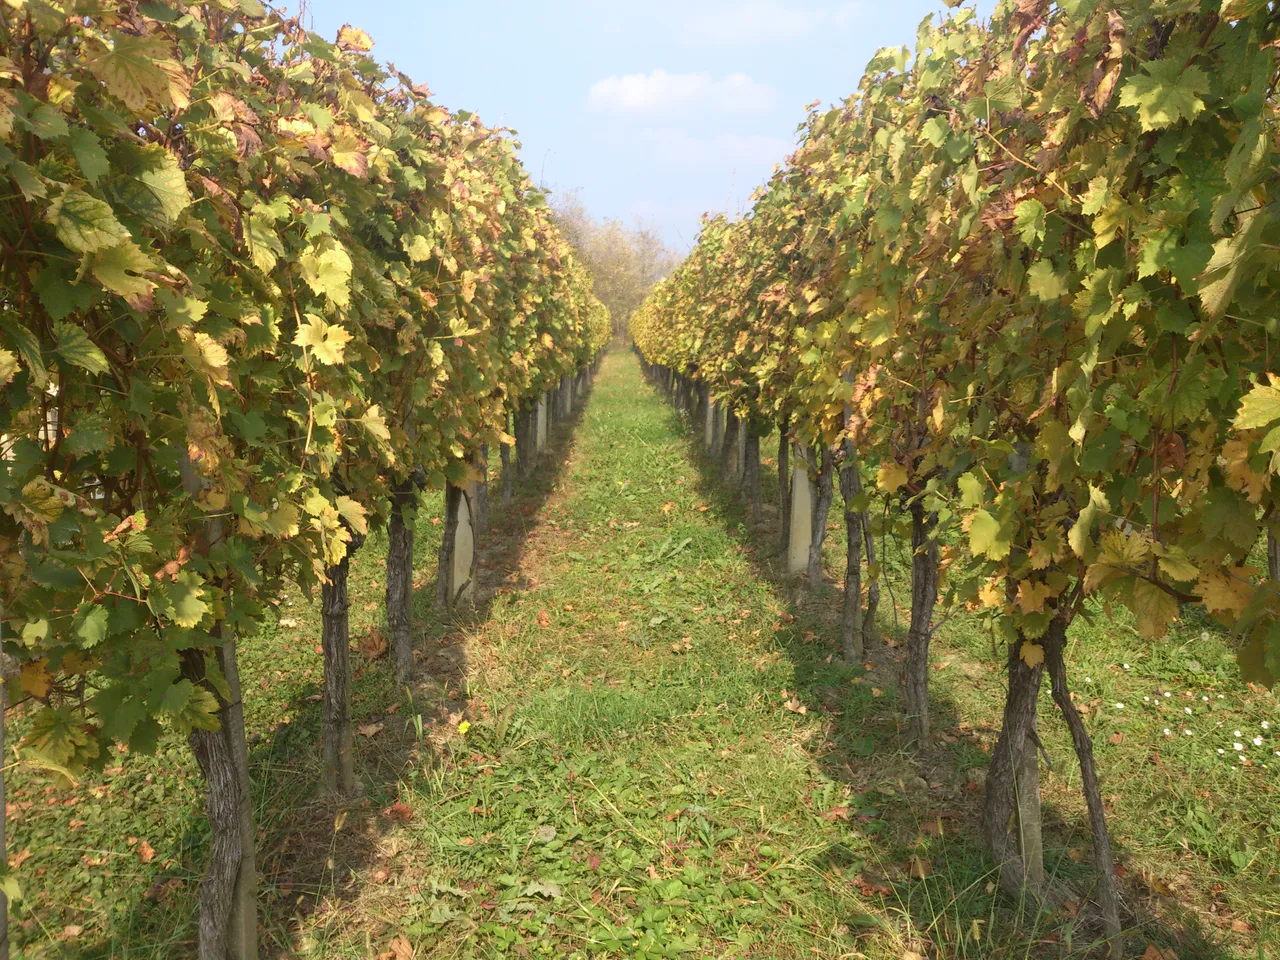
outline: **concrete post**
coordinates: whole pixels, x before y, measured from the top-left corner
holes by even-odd
[[[547,446],[548,432],[548,412],[546,394],[539,398],[537,405],[536,412],[535,447],[540,452]]]
[[[463,495],[457,498],[455,537],[450,571],[449,596],[453,598],[455,603],[470,599],[474,592],[474,574],[476,541],[473,520],[473,512],[478,494],[477,484],[470,480],[463,489]]]
[[[794,465],[790,517],[787,573],[794,575],[807,569],[812,538],[812,517],[814,501],[813,483],[810,477],[805,449],[797,446],[794,451]]]
[[[704,444],[709,451],[714,451],[715,437],[715,428],[717,417],[717,405],[707,401],[704,406]]]

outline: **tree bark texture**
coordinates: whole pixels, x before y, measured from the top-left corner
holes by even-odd
[[[790,440],[788,418],[784,417],[779,423],[778,468],[779,497],[778,532],[778,544],[779,554],[785,558],[789,549],[790,537],[791,491]]]
[[[863,622],[864,645],[875,641],[876,627],[876,616],[881,590],[877,566],[877,554],[874,535],[870,522],[868,511],[863,511],[861,517],[862,532],[864,540],[864,550],[868,571],[867,606]]]
[[[360,791],[355,772],[354,747],[354,727],[351,715],[351,682],[348,584],[351,557],[363,543],[364,537],[352,531],[346,554],[341,562],[326,569],[327,582],[322,586],[322,644],[324,663],[324,711],[322,745],[323,769],[323,790],[331,797],[346,799],[356,796]]]
[[[743,483],[746,497],[751,507],[752,519],[757,526],[763,522],[763,509],[761,487],[759,446],[760,438],[749,419],[743,423],[742,428],[746,431],[745,444],[745,457]]]
[[[730,410],[726,409],[724,435],[721,442],[720,459],[720,475],[723,484],[730,484],[737,472],[737,460],[738,438],[740,424],[736,415]]]
[[[1268,573],[1269,578],[1274,581],[1280,581],[1280,541],[1273,530],[1269,529],[1267,535]]]
[[[413,481],[407,478],[392,489],[390,512],[388,523],[388,547],[386,581],[386,606],[390,645],[397,683],[403,685],[410,681],[413,671],[412,626],[412,592],[416,498]]]
[[[232,700],[226,700],[208,680],[204,651],[188,650],[182,653],[182,677],[210,692],[218,702],[221,724],[218,730],[193,729],[187,739],[206,783],[206,814],[210,823],[210,843],[198,895],[198,960],[253,960],[257,953],[256,872],[251,802],[247,774],[247,749],[243,736],[243,711],[239,702],[240,688],[233,641],[225,642],[219,656]]]
[[[472,504],[474,533],[477,543],[488,534],[490,515],[490,508],[488,486],[488,447],[485,443],[473,458],[473,465],[479,473],[479,479],[476,481],[474,503]]]
[[[923,745],[928,739],[930,732],[928,686],[928,659],[932,628],[932,617],[937,598],[939,570],[939,552],[937,542],[933,535],[936,524],[936,515],[927,511],[921,498],[917,497],[910,505],[912,520],[912,592],[911,615],[904,675],[904,688],[910,738]]]
[[[1064,718],[1071,734],[1082,778],[1082,788],[1090,818],[1093,857],[1098,879],[1095,895],[1101,911],[1113,958],[1123,957],[1124,947],[1121,935],[1120,896],[1106,816],[1093,756],[1092,742],[1078,710],[1070,697],[1064,655],[1066,628],[1062,624],[1059,629],[1051,629],[1044,639],[1045,665],[1050,677],[1053,698]]]
[[[991,756],[986,783],[982,823],[984,841],[999,872],[1000,885],[1009,896],[1020,897],[1028,893],[1038,900],[1044,899],[1042,854],[1040,863],[1030,863],[1028,857],[1035,852],[1034,844],[1022,842],[1022,824],[1034,819],[1038,824],[1038,784],[1033,795],[1031,785],[1020,779],[1019,773],[1029,769],[1024,752],[1037,750],[1037,704],[1043,669],[1040,665],[1030,667],[1022,660],[1020,652],[1025,638],[1018,636],[1010,642],[1008,650],[1008,683],[1001,732]],[[1038,835],[1038,825],[1031,830]]]
[[[845,517],[847,536],[847,561],[845,587],[842,615],[842,656],[847,665],[862,662],[864,650],[861,563],[862,557],[862,514],[853,503],[862,491],[857,451],[851,441],[845,441],[845,457],[840,470],[840,487],[845,506]]]
[[[807,566],[807,576],[810,588],[817,588],[823,581],[823,572],[822,549],[826,535],[828,518],[834,494],[834,482],[835,458],[832,450],[823,444],[820,455],[821,459],[817,476],[814,506],[811,522],[811,535]]]

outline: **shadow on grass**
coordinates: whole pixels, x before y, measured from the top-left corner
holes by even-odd
[[[701,428],[656,385],[651,387],[668,401],[672,430],[686,439],[688,457],[699,469],[699,490],[761,578],[773,585],[775,597],[787,612],[775,640],[793,667],[798,700],[808,712],[823,715],[828,736],[810,747],[826,775],[851,787],[853,800],[828,815],[855,821],[863,834],[878,838],[876,859],[861,866],[859,881],[864,896],[906,919],[914,936],[931,943],[941,958],[1106,956],[1100,926],[1086,902],[1093,882],[1087,824],[1065,819],[1052,803],[1043,806],[1046,870],[1081,897],[1052,914],[1015,901],[996,890],[994,868],[979,837],[984,774],[999,729],[961,722],[955,702],[931,689],[932,743],[918,750],[905,743],[899,693],[908,611],[895,611],[895,598],[909,604],[909,559],[881,557],[884,572],[877,641],[868,644],[862,666],[848,667],[839,660],[844,579],[810,586],[805,576],[787,576],[777,549],[777,509],[766,506],[763,524],[755,526],[736,482],[723,483],[718,459],[706,451]],[[1198,914],[1155,890],[1139,875],[1123,879],[1129,952],[1136,957],[1149,945],[1171,950],[1178,960],[1235,960],[1239,955],[1218,945]],[[864,859],[838,844],[816,855],[812,865],[820,871],[855,868]],[[885,917],[866,915],[847,918],[852,937],[885,927]],[[761,464],[762,498],[777,503],[777,474]],[[843,523],[843,503],[837,489],[831,515]],[[1125,848],[1113,834],[1117,862],[1125,861]],[[985,670],[983,666],[951,662],[948,669]],[[933,650],[930,662],[953,659]],[[1056,762],[1075,763],[1069,754]]]
[[[260,948],[264,956],[292,956],[305,945],[316,912],[334,913],[358,896],[369,872],[388,855],[388,835],[400,819],[412,815],[409,807],[398,807],[406,771],[415,767],[428,772],[439,760],[458,717],[466,708],[467,636],[488,618],[493,602],[521,585],[517,578],[528,541],[538,526],[540,511],[561,480],[578,425],[592,394],[590,381],[571,414],[549,424],[548,445],[539,458],[539,470],[516,484],[510,504],[501,504],[501,479],[492,470],[490,531],[482,543],[474,601],[454,611],[436,608],[434,574],[415,579],[413,596],[416,676],[411,688],[397,687],[386,656],[370,660],[353,655],[353,716],[357,725],[357,772],[366,793],[355,803],[337,804],[318,795],[322,681],[290,676],[281,681],[295,685],[288,696],[297,708],[269,729],[250,730],[250,763],[258,838]],[[186,804],[172,814],[185,820],[179,854],[136,880],[140,892],[148,881],[152,885],[128,915],[95,935],[58,944],[53,955],[84,960],[111,957],[183,958],[195,955],[196,893],[208,840],[207,822],[200,811]],[[415,568],[434,570],[435,556],[422,556],[423,516],[416,529]],[[363,547],[361,560],[386,546],[385,535],[376,535]],[[352,570],[352,608],[365,600],[365,584],[357,584]],[[245,682],[270,682],[254,675]]]

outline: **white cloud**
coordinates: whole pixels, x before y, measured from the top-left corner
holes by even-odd
[[[863,0],[845,0],[839,3],[801,4],[784,0],[747,0],[739,3],[719,3],[712,9],[694,15],[685,26],[681,36],[686,42],[697,45],[740,45],[807,36],[826,25],[842,29],[853,24],[862,10]]]
[[[767,174],[774,164],[781,161],[796,148],[792,141],[765,135],[722,134],[702,138],[681,130],[665,128],[645,132],[642,137],[650,144],[654,161],[664,166],[680,170],[722,170],[738,180],[733,186],[749,192],[761,178],[761,174]]]
[[[699,109],[723,112],[743,112],[767,109],[774,103],[777,94],[771,87],[756,82],[745,74],[734,73],[717,80],[707,73],[672,74],[660,69],[651,72],[609,76],[595,83],[588,93],[588,104],[591,109],[604,112],[631,113],[666,113],[682,110]]]

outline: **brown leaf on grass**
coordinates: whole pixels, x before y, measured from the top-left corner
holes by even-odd
[[[550,617],[546,609],[544,608],[539,611],[537,617],[537,621],[540,627],[547,627],[551,625]]]
[[[931,861],[913,855],[909,863],[909,874],[912,878],[922,880],[928,878],[932,872]]]
[[[138,844],[137,851],[140,859],[144,864],[149,863],[154,859],[156,852],[153,847],[148,841],[144,839]]]
[[[874,686],[872,689],[872,694],[874,698],[879,698],[883,696],[883,690]]]
[[[384,729],[384,724],[379,722],[357,725],[357,732],[361,735],[367,738],[372,738]]]
[[[83,926],[79,925],[71,924],[64,927],[60,934],[55,938],[58,940],[69,940],[79,937],[83,932]]]
[[[847,806],[836,806],[822,814],[823,818],[830,821],[841,820],[846,821],[850,819],[850,808]]]
[[[648,874],[652,880],[658,880],[660,877],[655,867],[650,863],[647,867]]]
[[[359,641],[359,652],[367,659],[371,660],[381,656],[387,650],[387,641],[381,630],[372,627]]]
[[[1176,953],[1171,948],[1162,950],[1153,944],[1148,944],[1145,950],[1138,960],[1179,960]]]
[[[21,852],[13,854],[8,857],[8,864],[11,869],[19,869],[25,861],[31,857],[33,852],[28,848],[24,848]]]
[[[924,955],[911,950],[906,950],[902,956],[901,960],[927,960]]]
[[[389,950],[378,955],[378,960],[415,960],[416,954],[411,944],[405,936],[399,934],[389,945]]]
[[[1121,745],[1124,741],[1124,736],[1123,732],[1118,731],[1110,735],[1109,742],[1113,745]]]
[[[807,715],[807,707],[799,701],[799,699],[794,696],[783,704],[784,708],[791,712],[803,715]]]
[[[410,821],[413,817],[413,810],[403,802],[398,801],[383,810],[383,815],[394,821],[404,823]]]

